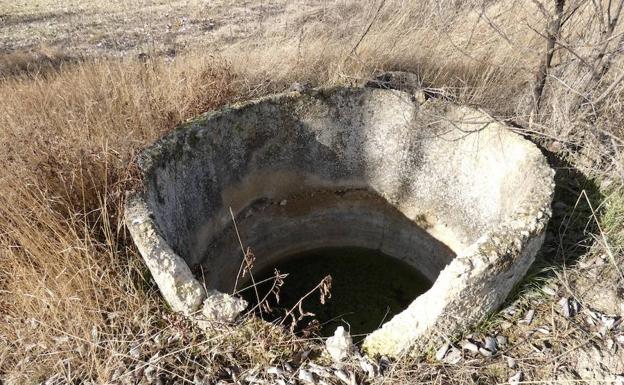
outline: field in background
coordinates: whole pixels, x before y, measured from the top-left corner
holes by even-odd
[[[482,325],[475,334],[504,333],[513,343],[505,354],[516,357],[529,380],[597,378],[606,381],[622,371],[621,350],[610,352],[608,338],[595,339],[593,329],[582,322],[565,323],[556,311],[558,296],[569,296],[605,313],[623,314],[621,271],[624,213],[622,152],[624,109],[623,25],[618,1],[567,0],[559,10],[554,1],[471,0],[439,1],[241,1],[233,5],[226,1],[0,1],[0,345],[0,378],[9,383],[123,383],[137,377],[140,381],[191,382],[288,360],[298,361],[304,351],[316,349],[314,340],[295,338],[250,320],[236,330],[226,327],[213,335],[203,335],[177,316],[166,311],[121,222],[124,192],[138,186],[132,160],[138,150],[192,116],[228,103],[285,90],[295,81],[316,86],[340,84],[360,85],[380,70],[414,71],[433,93],[486,110],[542,145],[559,169],[554,221],[540,263],[514,297],[515,317],[503,312]],[[390,383],[421,381],[503,382],[516,372],[500,359],[475,359],[464,365],[446,366],[427,360],[402,359],[389,369]],[[526,309],[536,309],[536,324],[548,324],[550,352],[536,352],[529,327],[517,323]],[[555,298],[543,292],[556,285]],[[578,365],[592,368],[587,376]]]

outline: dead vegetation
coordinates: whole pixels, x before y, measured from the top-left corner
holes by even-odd
[[[596,331],[593,325],[563,317],[556,308],[560,296],[573,297],[586,308],[621,314],[622,260],[624,209],[621,187],[624,171],[621,157],[624,86],[622,0],[495,1],[411,2],[396,0],[371,3],[348,0],[308,2],[248,2],[234,6],[219,2],[206,9],[193,2],[168,6],[155,2],[111,3],[111,11],[87,2],[72,4],[41,0],[40,7],[0,5],[0,31],[12,41],[0,56],[0,268],[0,378],[7,383],[157,383],[199,383],[220,378],[231,384],[252,369],[288,362],[296,365],[319,346],[247,319],[239,329],[222,326],[212,335],[204,335],[165,309],[121,222],[124,192],[137,186],[131,163],[138,150],[186,119],[228,103],[286,89],[294,81],[315,86],[333,84],[362,84],[379,70],[404,70],[416,73],[426,87],[446,97],[484,109],[511,124],[551,152],[559,172],[554,221],[540,262],[512,301],[518,315],[534,308],[536,325],[550,324],[549,350],[543,351],[544,342],[531,340],[516,318],[504,312],[484,324],[479,334],[506,334],[514,347],[493,358],[467,357],[460,366],[436,363],[431,359],[403,359],[387,368],[385,383],[483,383],[506,382],[517,371],[506,366],[504,355],[514,355],[526,381],[612,381],[619,367],[605,364],[604,358],[621,357],[617,329],[605,333],[613,343],[609,349],[598,346],[599,356],[587,358],[587,367],[598,367],[602,377],[581,373],[573,366]],[[133,22],[152,19],[166,31],[127,48],[122,42],[137,40],[126,32]],[[78,34],[55,17],[104,18],[105,24],[78,25]],[[206,22],[215,24],[200,35],[182,27]],[[42,54],[21,53],[43,43],[49,44]],[[556,286],[555,295],[540,295],[549,284]],[[65,66],[66,57],[82,60]],[[178,24],[175,35],[165,26]],[[120,44],[97,45],[117,39]],[[58,11],[76,6],[74,13]],[[37,33],[28,35],[33,22]]]

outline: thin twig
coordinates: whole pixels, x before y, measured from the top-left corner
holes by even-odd
[[[235,218],[231,207],[229,207],[229,211],[232,219],[234,228],[243,254],[243,259],[239,268],[239,271],[236,278],[235,283],[234,292],[237,290],[239,278],[240,277],[245,265],[247,262],[248,253],[246,252],[242,242]],[[254,289],[258,303],[260,303],[260,298],[253,275],[250,268],[249,273]]]
[[[357,42],[350,51],[348,56],[349,56],[353,55],[366,35],[367,35],[378,16],[380,12],[386,1],[387,0],[382,0],[374,16],[368,25],[363,34],[362,34]]]

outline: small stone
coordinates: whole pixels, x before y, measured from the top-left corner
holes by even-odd
[[[179,333],[175,333],[177,334],[172,335],[167,338],[167,344],[169,345],[173,344],[177,342],[181,339],[181,335]]]
[[[481,348],[478,348],[478,352],[485,357],[492,357],[494,353],[491,351],[483,347],[479,347]]]
[[[285,200],[280,201],[279,205],[282,206],[286,206],[287,204],[287,200],[283,199]]]
[[[510,315],[514,315],[517,311],[517,309],[513,306],[509,306],[502,311]]]
[[[245,377],[244,381],[249,383],[252,384],[263,385],[267,383],[266,381],[253,375],[249,375]]]
[[[506,346],[508,342],[508,338],[507,337],[502,335],[499,335],[496,337],[497,345],[501,347],[505,347]]]
[[[379,372],[379,370],[371,361],[366,358],[360,358],[359,361],[360,366],[362,369],[367,375],[368,379],[373,379],[378,376]]]
[[[220,322],[233,322],[240,313],[245,310],[248,304],[244,299],[230,295],[214,290],[209,290],[203,303],[201,311],[206,320]]]
[[[601,316],[601,321],[603,325],[607,330],[611,330],[614,327],[616,320],[614,317],[604,316],[605,315]]]
[[[289,88],[289,91],[294,92],[304,92],[310,89],[310,87],[307,83],[293,82]]]
[[[444,359],[444,362],[449,364],[454,365],[458,363],[462,360],[462,355],[460,350],[456,348],[452,347],[449,351]]]
[[[461,347],[463,350],[467,350],[472,352],[477,353],[479,352],[479,347],[475,344],[469,341],[466,340],[461,343]]]
[[[237,383],[239,382],[239,375],[240,375],[242,371],[240,367],[236,366],[230,366],[225,368],[226,373],[228,373],[231,377],[232,380]]]
[[[570,309],[570,302],[567,297],[564,297],[559,300],[559,306],[561,306],[562,313],[564,317],[569,318],[572,316],[572,309]]]
[[[313,373],[310,372],[304,369],[300,369],[299,371],[298,378],[305,383],[316,384],[317,381],[314,377]]]
[[[335,376],[339,378],[344,384],[349,385],[356,385],[355,379],[355,375],[352,373],[346,374],[348,373],[341,369],[337,369],[339,370],[334,371]]]
[[[610,338],[607,338],[605,342],[608,350],[612,350],[615,344],[614,340]]]
[[[437,350],[436,355],[436,360],[441,361],[442,361],[445,356],[451,347],[451,343],[447,343],[445,344]]]
[[[572,298],[571,297],[570,302],[571,309],[574,315],[578,314],[581,309],[581,305],[576,299]]]
[[[315,364],[311,362],[307,365],[309,366],[308,370],[313,373],[319,376],[320,377],[327,378],[331,377],[331,374],[323,367],[319,365]]]
[[[529,325],[531,324],[534,317],[535,311],[534,309],[531,309],[527,311],[523,320],[527,325]]]
[[[486,338],[485,336],[484,347],[487,349],[491,352],[494,353],[496,353],[498,349],[497,338],[491,337],[492,336],[487,336]]]
[[[137,360],[139,359],[141,354],[141,350],[139,345],[136,345],[132,347],[129,352],[129,356],[134,359]]]
[[[523,379],[523,375],[522,371],[517,371],[513,376],[509,378],[509,384],[512,385],[518,385]]]
[[[507,357],[507,366],[511,369],[515,369],[517,366],[516,360],[512,357]]]
[[[270,374],[280,376],[284,375],[285,373],[283,369],[276,367],[270,367],[266,370],[267,374]]]
[[[391,367],[391,363],[390,359],[386,356],[384,354],[379,360],[379,365],[381,372],[384,372]]]
[[[353,346],[352,339],[348,332],[344,328],[343,326],[338,326],[335,331],[334,336],[330,337],[326,340],[326,349],[327,351],[335,362],[339,362],[345,359],[351,353]]]

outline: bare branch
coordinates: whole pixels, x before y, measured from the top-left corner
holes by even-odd
[[[589,68],[593,68],[591,64],[588,62],[571,48],[571,47],[564,43],[559,39],[554,42],[557,46],[558,46],[566,50],[572,54],[574,56],[585,66]],[[538,35],[546,39],[549,37],[547,36],[533,28],[533,27],[527,24],[528,27],[534,32]],[[552,62],[551,64],[551,69],[552,67]]]
[[[565,0],[555,0],[555,17],[550,20],[548,24],[547,35],[547,43],[545,56],[544,56],[537,73],[536,82],[534,89],[534,110],[538,113],[547,77],[550,69],[555,48],[555,43],[559,37],[562,19],[564,10]]]
[[[599,97],[591,102],[595,104],[599,103],[605,99],[624,79],[624,70],[609,86]]]
[[[386,1],[387,0],[382,0],[374,16],[371,20],[367,27],[357,42],[353,47],[350,52],[349,55],[350,56],[354,54],[366,35],[367,35],[375,21],[377,20],[378,16]]]

